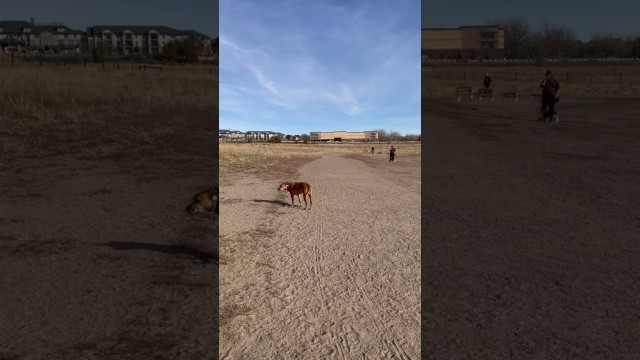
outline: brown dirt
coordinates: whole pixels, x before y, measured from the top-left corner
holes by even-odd
[[[19,69],[28,78],[23,84],[17,77],[10,79],[24,92],[19,96],[24,106],[8,100],[0,111],[2,149],[0,160],[0,343],[0,359],[216,359],[217,273],[216,224],[205,217],[188,217],[185,208],[195,193],[213,184],[216,178],[214,157],[213,122],[217,113],[213,106],[163,106],[164,117],[150,109],[167,95],[163,90],[189,93],[198,100],[208,96],[200,91],[209,82],[209,98],[213,100],[213,79],[207,74],[187,75],[197,87],[183,88],[180,76],[166,73],[150,80],[157,83],[152,92],[144,92],[144,85],[134,81],[126,85],[135,90],[109,113],[83,105],[72,107],[38,101],[36,94],[55,102],[46,81],[58,81],[71,98],[85,96],[82,90],[91,85],[115,88],[128,81],[124,74],[102,74],[104,83],[96,84],[84,76],[73,77],[73,69]],[[127,105],[139,106],[134,97],[148,99],[149,113],[132,116]],[[15,105],[15,110],[38,112],[42,117],[27,118],[27,114],[8,110]],[[120,93],[104,91],[95,95],[98,104],[101,95],[119,97]],[[83,81],[83,87],[71,86],[74,81]]]
[[[423,99],[423,116],[426,120],[425,189],[423,280],[423,327],[426,353],[430,359],[471,358],[573,359],[634,358],[639,353],[640,285],[640,218],[638,214],[640,194],[640,124],[640,99],[580,99],[565,97],[558,105],[561,123],[548,124],[535,121],[539,103],[530,100],[462,103],[442,98]]]
[[[334,358],[415,359],[419,357],[419,346],[420,172],[420,156],[399,153],[397,163],[388,163],[385,156],[326,154],[300,168],[298,177],[286,178],[275,175],[258,177],[254,175],[232,176],[221,180],[220,255],[221,359],[269,359],[273,358],[318,359]],[[278,183],[289,180],[309,182],[313,186],[314,201],[313,210],[303,211],[298,205],[291,207],[289,194],[277,192]]]

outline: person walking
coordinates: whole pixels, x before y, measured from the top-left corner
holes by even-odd
[[[392,144],[391,147],[389,151],[389,155],[390,155],[389,161],[394,161],[395,163],[395,158],[396,150],[394,146]]]
[[[555,106],[559,99],[559,95],[560,87],[558,81],[553,77],[552,73],[549,69],[545,75],[544,80],[540,83],[540,87],[542,87],[541,109],[539,117],[540,121],[550,122],[551,121],[558,122],[559,118],[555,110]]]
[[[489,89],[491,85],[492,81],[491,77],[490,77],[489,73],[486,73],[484,78],[483,83],[485,89]]]

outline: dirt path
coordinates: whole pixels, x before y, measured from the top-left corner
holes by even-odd
[[[424,274],[426,349],[431,359],[463,358],[589,359],[632,358],[640,352],[637,340],[640,336],[637,320],[640,313],[639,293],[640,221],[637,208],[640,197],[639,172],[640,100],[571,99],[567,97],[559,106],[561,121],[558,125],[536,122],[537,103],[532,101],[483,103],[463,103],[426,99],[427,136],[425,154],[425,197]]]
[[[419,359],[420,313],[420,156],[399,157],[398,163],[389,163],[381,156],[348,157],[336,155],[325,155],[301,168],[297,181],[306,181],[313,185],[315,202],[311,211],[302,211],[300,207],[290,207],[290,195],[276,192],[276,188],[283,179],[264,180],[246,177],[221,184],[220,265],[221,359],[249,359],[280,358],[284,359],[369,358]]]

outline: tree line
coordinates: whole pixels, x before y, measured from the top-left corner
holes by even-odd
[[[534,29],[528,21],[520,18],[509,18],[491,22],[501,26],[505,31],[505,56],[510,59],[533,59],[556,58],[597,58],[620,57],[640,57],[640,36],[604,34],[596,34],[588,41],[581,41],[573,30],[567,26],[544,23],[540,29]]]
[[[421,141],[421,134],[409,134],[403,135],[399,132],[394,130],[390,130],[388,131],[384,129],[375,129],[378,133],[378,140],[382,142],[387,142],[410,141]]]

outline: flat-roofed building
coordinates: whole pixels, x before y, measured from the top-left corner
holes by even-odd
[[[329,141],[378,141],[378,131],[349,132],[345,131],[335,131],[333,132],[310,132],[309,136],[309,140],[312,141],[328,142]]]
[[[478,60],[487,59],[495,59],[504,58],[505,54],[505,30],[501,27],[497,25],[482,25],[478,26],[462,26],[458,28],[432,28],[422,29],[422,54],[429,59],[459,59],[463,60],[474,59]]]

